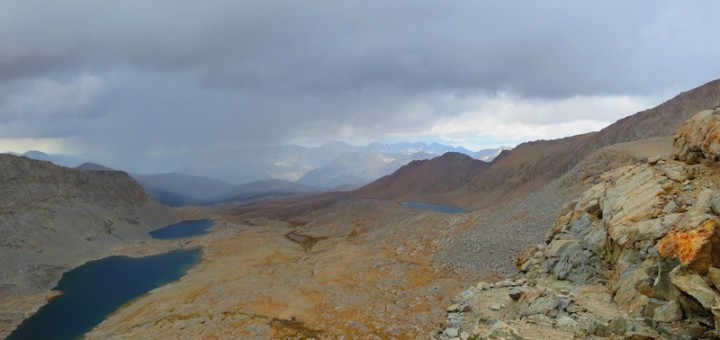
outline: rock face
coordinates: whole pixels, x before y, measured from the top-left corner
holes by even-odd
[[[173,213],[165,207],[149,200],[140,186],[125,173],[114,171],[84,171],[57,166],[47,162],[3,154],[0,158],[0,251],[0,301],[11,305],[16,302],[15,297],[42,294],[52,288],[65,270],[107,253],[109,247],[121,244],[125,240],[149,238],[147,231],[174,221]],[[4,308],[0,313],[0,337],[6,330],[3,326],[31,311],[27,305],[21,304],[14,310]]]
[[[571,331],[575,337],[591,336],[637,338],[691,338],[720,336],[720,219],[717,206],[720,198],[720,110],[701,111],[682,126],[675,136],[673,157],[654,157],[644,164],[621,167],[600,176],[598,183],[561,209],[555,224],[547,233],[545,243],[530,247],[515,261],[523,276],[514,283],[520,287],[507,292],[496,292],[499,288],[491,285],[490,293],[477,296],[491,296],[494,301],[458,300],[459,304],[467,304],[474,310],[484,303],[502,303],[504,314],[479,316],[479,324],[488,319],[503,319],[525,336],[536,337],[535,333],[522,333],[523,328],[536,333],[538,327],[559,331]],[[489,326],[479,329],[456,323],[449,326],[461,331],[469,329],[474,336],[489,336]],[[591,287],[607,292],[591,302],[583,303],[582,298]],[[614,313],[606,313],[612,308],[618,308]],[[487,290],[487,284],[477,285]],[[504,300],[499,297],[510,293]]]
[[[703,320],[708,324],[714,323],[711,317],[720,307],[720,294],[712,284],[710,272],[717,273],[720,266],[720,236],[717,213],[712,209],[712,203],[719,192],[717,171],[718,165],[712,161],[718,161],[720,128],[720,112],[716,110],[701,111],[681,127],[675,137],[674,160],[658,160],[651,164],[625,167],[603,174],[600,183],[590,189],[562,212],[556,224],[550,231],[543,251],[530,251],[530,255],[518,260],[521,269],[529,277],[536,278],[549,275],[559,280],[569,280],[576,284],[606,283],[614,297],[614,302],[632,317],[643,317],[658,322],[672,322],[684,320]]]
[[[707,159],[715,161],[720,160],[720,106],[712,110],[708,110],[702,111],[686,122],[677,132],[675,136],[675,150],[674,155],[676,158],[689,164],[697,163],[701,159]]]

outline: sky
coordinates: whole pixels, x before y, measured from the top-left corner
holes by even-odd
[[[356,144],[405,141],[437,142],[476,150],[540,139],[552,139],[601,129],[616,120],[665,101],[675,95],[720,77],[716,19],[720,16],[719,1],[430,1],[426,0],[398,1],[154,0],[97,1],[25,0],[0,2],[0,151],[24,152],[31,149],[77,155],[130,169],[141,164],[144,171],[167,171],[167,158],[180,159],[208,152],[282,144],[317,145],[332,139]]]

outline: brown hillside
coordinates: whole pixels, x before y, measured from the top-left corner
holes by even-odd
[[[582,143],[593,137],[594,133],[590,133],[561,139],[545,141],[538,141],[522,144],[513,150],[508,152],[501,158],[490,164],[489,169],[471,180],[472,184],[463,190],[465,194],[470,196],[477,203],[461,202],[465,205],[478,206],[477,201],[483,202],[480,206],[492,205],[497,202],[511,199],[535,190],[552,180],[564,174],[569,168],[558,166],[567,154],[569,154],[575,145]],[[481,197],[477,197],[479,193],[483,193]]]
[[[390,175],[381,178],[355,191],[356,196],[370,198],[402,198],[407,199],[423,197],[451,192],[462,187],[471,179],[483,173],[488,167],[488,163],[475,159],[463,154],[450,152],[430,160],[413,161]]]
[[[458,191],[449,199],[458,204],[478,208],[489,206],[518,197],[537,189],[552,180],[560,177],[589,155],[605,146],[656,137],[670,136],[683,122],[697,112],[715,106],[720,100],[720,80],[715,80],[699,87],[682,93],[654,108],[643,111],[622,119],[598,132],[549,141],[540,141],[522,144],[493,162],[488,170],[475,177],[469,186]]]

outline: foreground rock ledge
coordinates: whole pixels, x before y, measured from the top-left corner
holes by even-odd
[[[522,274],[518,279],[492,283],[482,282],[458,295],[448,312],[446,325],[435,338],[502,338],[506,339],[607,337],[641,339],[675,339],[716,338],[720,333],[720,176],[720,108],[699,113],[684,124],[675,135],[674,149],[671,158],[653,157],[647,163],[620,168],[603,174],[600,182],[561,209],[555,224],[548,232],[545,243],[530,247],[515,261]]]

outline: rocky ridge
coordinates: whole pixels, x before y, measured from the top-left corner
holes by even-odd
[[[720,335],[720,167],[717,161],[720,148],[720,108],[700,112],[685,123],[674,136],[674,149],[670,157],[651,157],[643,164],[622,167],[602,174],[597,183],[573,201],[562,206],[554,225],[548,232],[544,243],[529,247],[515,262],[522,273],[520,277],[496,283],[480,283],[461,292],[448,309],[446,326],[435,338],[503,338],[507,339],[544,338],[610,337],[632,339],[672,339],[712,338]]]
[[[411,199],[421,197],[426,200],[432,201],[431,197],[447,193],[460,188],[465,185],[473,178],[488,168],[489,164],[460,153],[450,152],[441,156],[427,160],[416,160],[409,163],[390,175],[385,176],[357,190],[353,194],[358,197],[387,198],[396,198]]]

